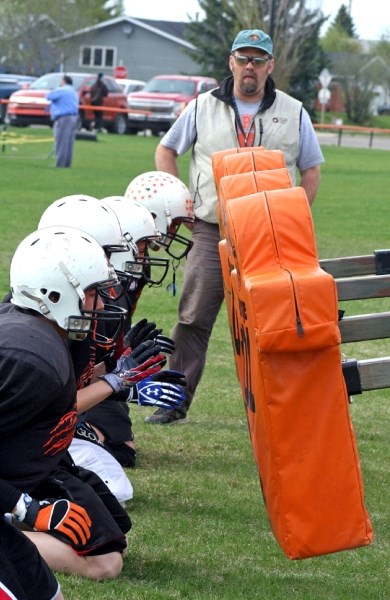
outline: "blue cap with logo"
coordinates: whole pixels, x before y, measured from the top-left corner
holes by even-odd
[[[242,48],[255,48],[263,51],[272,56],[273,50],[273,44],[271,39],[269,35],[258,29],[252,30],[243,30],[239,32],[234,41],[231,50],[233,52]]]

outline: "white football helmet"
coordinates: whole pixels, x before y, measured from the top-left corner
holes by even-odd
[[[19,307],[36,311],[66,330],[70,339],[83,340],[91,330],[92,323],[102,319],[117,322],[116,338],[122,330],[127,313],[124,309],[116,310],[86,310],[81,306],[85,300],[85,291],[91,288],[95,290],[94,308],[101,289],[117,285],[118,281],[115,271],[99,243],[90,235],[76,228],[54,226],[37,230],[26,237],[18,246],[11,261],[10,272],[10,283],[12,294],[11,302]]]
[[[108,254],[109,257],[112,252],[121,252],[129,250],[128,244],[124,237],[118,220],[114,212],[103,202],[91,196],[79,194],[62,197],[52,203],[43,213],[38,225],[38,230],[44,227],[57,226],[62,226],[73,227],[84,231],[95,238]]]
[[[122,271],[135,278],[140,278],[142,275],[148,283],[152,285],[160,285],[164,279],[169,269],[169,259],[161,258],[153,258],[147,255],[143,255],[144,247],[141,252],[137,244],[145,241],[144,245],[156,249],[156,244],[161,237],[160,233],[157,229],[154,219],[152,215],[145,205],[136,201],[132,201],[122,196],[112,196],[103,198],[104,203],[110,207],[115,213],[121,226],[122,231],[130,247],[129,252],[113,254],[110,259],[113,265],[117,271]],[[153,269],[152,273],[152,267],[156,267],[159,269]]]
[[[156,225],[162,236],[158,243],[162,247],[174,258],[180,259],[187,254],[192,244],[186,237],[179,235],[177,231],[181,222],[194,222],[193,203],[189,190],[181,180],[171,174],[161,171],[151,171],[139,175],[129,183],[125,193],[126,198],[143,203],[153,215]],[[173,240],[179,243],[185,249],[180,253],[171,247]]]

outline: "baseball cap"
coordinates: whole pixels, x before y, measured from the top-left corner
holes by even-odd
[[[263,51],[267,53],[272,56],[273,50],[273,46],[272,41],[269,35],[258,29],[252,30],[243,30],[239,32],[234,41],[231,50],[233,53],[236,50],[243,48],[255,48]]]

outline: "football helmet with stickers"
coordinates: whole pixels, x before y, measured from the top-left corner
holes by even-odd
[[[19,307],[36,311],[68,332],[69,340],[83,340],[93,328],[96,322],[102,320],[116,321],[115,340],[123,329],[127,311],[118,307],[102,309],[97,308],[101,290],[118,285],[117,276],[102,247],[92,236],[76,228],[52,226],[37,230],[26,237],[18,246],[12,259],[10,268],[11,302]],[[86,293],[90,290],[94,291],[93,301],[85,308]]]
[[[181,180],[171,174],[161,171],[150,171],[139,175],[130,182],[125,192],[125,198],[143,203],[154,217],[157,229],[162,233],[158,245],[164,248],[171,257],[178,259],[183,258],[192,247],[192,243],[184,236],[178,234],[178,230],[181,223],[190,223],[194,222],[193,203],[189,190]],[[172,245],[173,241],[177,242],[177,245]]]
[[[153,216],[145,205],[136,201],[132,201],[122,196],[110,196],[102,199],[115,213],[122,228],[125,239],[129,242],[130,250],[125,253],[119,253],[111,255],[111,261],[117,271],[123,271],[134,278],[139,279],[142,275],[149,285],[160,285],[166,276],[169,268],[169,259],[152,257],[145,253],[148,246],[156,250],[156,244],[161,237],[160,233],[157,229]]]

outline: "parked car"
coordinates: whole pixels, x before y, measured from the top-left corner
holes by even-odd
[[[377,111],[379,115],[390,115],[390,104],[382,104],[377,107]]]
[[[128,116],[128,132],[133,133],[147,129],[151,130],[152,134],[157,136],[168,130],[187,104],[198,95],[214,88],[218,85],[217,79],[199,76],[169,75],[161,75],[153,78],[147,83],[142,91],[131,93],[128,98],[128,106],[131,111]]]
[[[142,90],[146,84],[146,81],[132,79],[118,78],[116,80],[117,83],[127,95],[134,92]]]
[[[26,126],[34,124],[52,125],[50,114],[50,103],[46,98],[48,92],[59,86],[65,73],[49,73],[39,78],[31,84],[28,90],[22,90],[14,92],[9,99],[7,119],[11,125],[20,126]],[[74,87],[78,91],[80,100],[79,118],[79,128],[89,129],[94,120],[94,114],[92,109],[83,108],[83,106],[90,105],[90,89],[96,79],[96,75],[84,73],[66,73],[72,77]],[[108,89],[108,94],[104,100],[104,106],[108,108],[116,108],[127,109],[127,96],[112,76],[104,76],[103,80]],[[119,134],[124,134],[127,129],[127,112],[103,111],[103,124],[105,128]]]
[[[24,89],[28,87],[37,77],[15,74],[0,74],[0,100],[8,100],[12,93],[18,90]],[[7,103],[0,103],[0,123],[4,122],[7,109]]]

